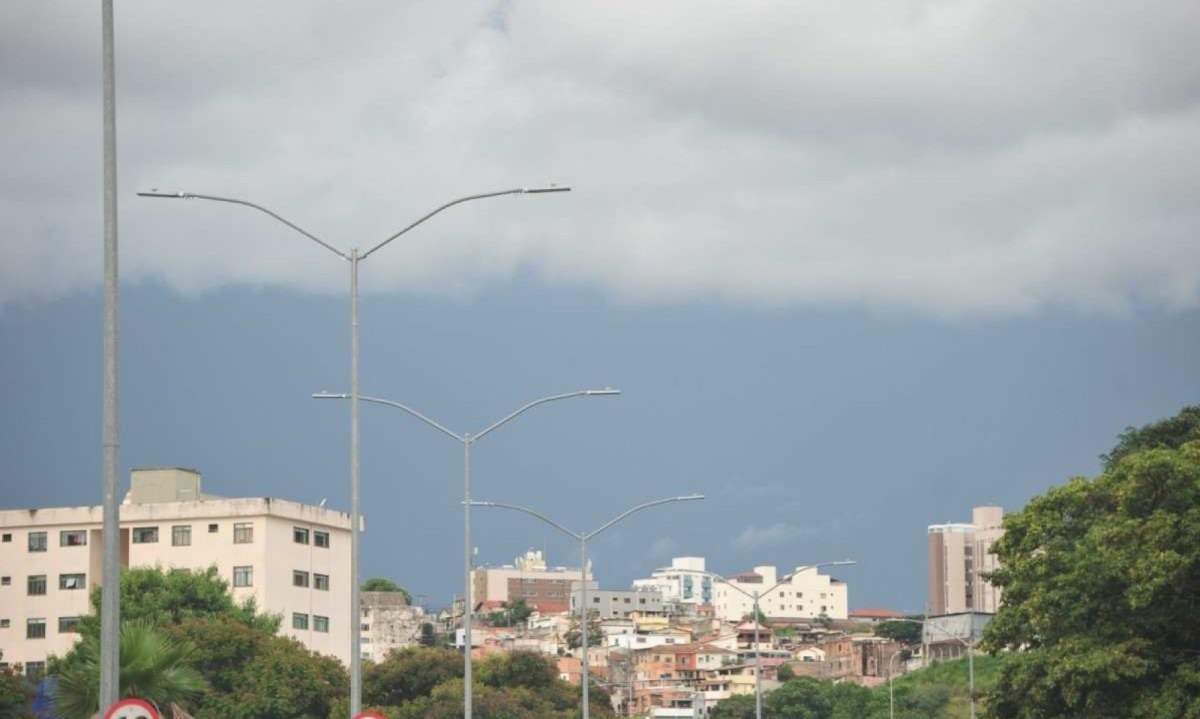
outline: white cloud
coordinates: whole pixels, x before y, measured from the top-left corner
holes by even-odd
[[[1111,0],[1080,4],[987,0],[875,0],[862,3],[758,2],[362,2],[348,8],[310,1],[246,5],[223,0],[191,6],[124,0],[117,9],[122,277],[159,280],[188,293],[233,283],[341,291],[346,281],[341,261],[266,217],[232,206],[137,199],[134,190],[151,186],[241,197],[270,207],[342,248],[369,246],[447,199],[480,191],[552,181],[574,184],[572,195],[504,198],[455,207],[363,263],[362,289],[470,293],[528,270],[549,282],[593,286],[629,303],[715,298],[760,304],[837,304],[950,316],[1013,315],[1059,306],[1116,313],[1136,304],[1172,309],[1200,305],[1199,168],[1186,159],[1200,153],[1200,69],[1189,41],[1200,12],[1189,0],[1142,5]],[[99,19],[94,7],[52,0],[0,5],[0,156],[0,206],[7,228],[0,240],[0,303],[55,296],[100,283]]]
[[[778,546],[795,541],[807,534],[805,530],[790,524],[779,522],[766,527],[747,526],[732,542],[733,546],[739,550],[748,551],[774,546]]]

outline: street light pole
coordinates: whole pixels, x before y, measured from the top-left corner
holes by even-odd
[[[838,560],[799,567],[788,574],[764,591],[754,590],[753,594],[740,588],[723,576],[710,571],[703,571],[703,573],[723,583],[729,588],[734,590],[746,597],[752,599],[754,616],[755,690],[756,705],[755,710],[755,719],[762,719],[762,691],[761,680],[762,676],[759,632],[760,620],[760,598],[764,597],[788,582],[797,575],[805,571],[830,566],[844,566],[857,564],[855,560]]]
[[[472,600],[471,573],[473,564],[472,557],[471,524],[471,448],[478,440],[529,410],[549,402],[580,397],[610,396],[619,395],[621,390],[606,388],[598,390],[584,390],[544,397],[526,404],[476,434],[467,433],[459,434],[419,412],[401,403],[377,397],[359,396],[359,400],[399,409],[462,444],[464,452],[464,638],[464,719],[472,719],[473,712],[472,661]],[[350,399],[351,395],[321,392],[311,395],[316,399]]]
[[[119,438],[119,291],[115,101],[115,70],[113,0],[102,0],[103,182],[104,268],[102,455],[102,554],[100,632],[101,643],[98,693],[99,711],[104,712],[119,699],[120,543],[118,492]]]
[[[589,719],[589,680],[587,618],[587,557],[586,548],[588,540],[636,512],[662,504],[703,499],[703,495],[694,494],[671,497],[648,502],[633,507],[616,516],[591,532],[583,533],[571,530],[552,519],[532,509],[517,505],[489,501],[471,502],[473,506],[502,508],[521,512],[537,518],[580,542],[581,566],[580,622],[581,630],[581,683],[582,687],[581,704],[582,719]]]
[[[350,468],[351,500],[351,557],[350,620],[351,650],[350,660],[351,692],[349,714],[351,719],[361,712],[361,622],[359,556],[361,527],[360,486],[359,408],[359,369],[358,264],[372,254],[440,212],[453,206],[470,201],[514,194],[539,194],[571,191],[569,187],[550,186],[541,188],[518,188],[461,197],[441,205],[362,253],[356,246],[346,253],[274,212],[254,203],[240,199],[184,192],[160,192],[156,190],[136,193],[142,197],[169,199],[197,199],[241,205],[261,212],[284,224],[325,248],[350,264],[351,324],[351,375],[350,379],[351,449]]]

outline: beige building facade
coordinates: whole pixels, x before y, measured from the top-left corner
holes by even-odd
[[[357,629],[357,618],[350,617],[349,517],[345,513],[273,498],[223,499],[201,493],[199,473],[192,470],[172,468],[133,471],[132,487],[120,509],[120,566],[199,570],[215,567],[236,601],[254,598],[259,610],[282,615],[280,634],[294,637],[312,650],[348,661],[352,632]],[[74,628],[80,617],[90,613],[89,589],[102,583],[102,506],[0,510],[0,646],[5,664],[21,663],[34,676],[43,669],[48,655],[64,655],[79,637]]]
[[[532,606],[555,605],[564,611],[570,604],[572,586],[581,580],[581,570],[577,568],[548,567],[542,552],[531,550],[514,560],[513,564],[499,567],[480,567],[472,570],[472,606],[477,607],[484,602],[498,602],[507,603],[522,599]],[[590,566],[583,578],[593,587]]]
[[[1000,590],[985,579],[986,574],[999,568],[998,559],[990,550],[1003,534],[1003,508],[998,506],[982,506],[973,509],[971,523],[951,523],[928,526],[929,588],[929,612],[934,615],[941,615],[968,612],[995,613],[1000,605]]]
[[[848,585],[829,575],[821,574],[817,568],[804,568],[794,573],[780,586],[762,596],[781,580],[775,566],[760,566],[749,572],[733,576],[724,581],[715,581],[713,587],[713,604],[716,616],[725,621],[736,622],[753,613],[753,594],[760,593],[759,609],[769,619],[812,619],[825,616],[831,619],[846,619],[848,614]]]

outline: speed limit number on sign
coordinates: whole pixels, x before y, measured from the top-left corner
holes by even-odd
[[[135,698],[126,698],[113,703],[105,714],[103,719],[161,719],[157,710],[147,701]]]

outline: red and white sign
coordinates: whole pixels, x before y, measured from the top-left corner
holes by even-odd
[[[104,719],[161,719],[157,710],[147,701],[136,698],[126,698],[113,703],[104,715]]]

